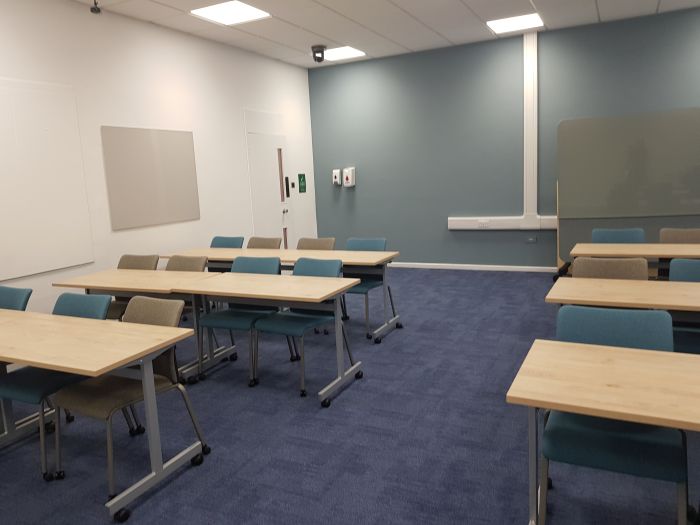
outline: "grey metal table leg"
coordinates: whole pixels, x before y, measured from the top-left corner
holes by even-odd
[[[537,525],[538,517],[538,409],[531,406],[528,410],[528,453],[529,471],[528,475],[529,483],[529,525]]]

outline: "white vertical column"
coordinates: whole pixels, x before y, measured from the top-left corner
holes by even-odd
[[[524,107],[524,155],[523,159],[524,187],[524,221],[525,225],[539,228],[538,205],[538,110],[538,93],[537,32],[523,34]]]

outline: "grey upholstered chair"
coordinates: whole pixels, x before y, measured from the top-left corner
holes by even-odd
[[[62,389],[56,394],[54,401],[57,414],[63,408],[105,422],[107,429],[107,451],[109,498],[116,496],[112,428],[112,421],[114,414],[144,400],[141,380],[112,375],[106,375],[89,379]],[[184,305],[183,301],[136,296],[130,300],[122,319],[123,322],[168,326],[178,326]],[[153,368],[156,394],[160,394],[175,389],[181,394],[198,438],[202,444],[204,454],[209,454],[210,448],[205,444],[199,424],[184,386],[178,383],[173,348],[164,352],[153,361]],[[61,471],[60,436],[57,436],[57,470]],[[200,464],[204,457],[196,456],[193,460],[193,464]]]
[[[577,278],[629,279],[640,280],[645,280],[649,279],[648,262],[645,258],[607,258],[577,257],[572,264],[572,277]]]
[[[661,243],[700,243],[700,228],[662,228],[660,231],[659,238]]]
[[[207,257],[189,256],[174,255],[170,257],[165,268],[166,271],[187,271],[202,272],[206,269],[207,261]]]
[[[116,269],[147,270],[156,270],[159,259],[159,255],[140,255],[126,254],[121,256]],[[121,319],[124,312],[129,301],[129,297],[115,297],[115,299],[110,305],[107,315],[107,319]]]
[[[251,237],[248,241],[247,248],[272,249],[279,249],[281,245],[282,239],[277,237]]]
[[[322,238],[299,238],[297,245],[297,249],[312,250],[333,250],[335,243],[335,237],[326,237]]]

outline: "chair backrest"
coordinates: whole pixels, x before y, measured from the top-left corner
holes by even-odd
[[[594,278],[648,280],[649,277],[648,270],[648,261],[643,258],[607,258],[577,257],[572,264],[572,276],[576,278]]]
[[[660,231],[659,238],[661,243],[700,243],[700,228],[662,228]]]
[[[248,241],[247,248],[272,249],[279,249],[281,245],[282,239],[277,237],[251,237]]]
[[[387,242],[385,238],[349,238],[346,243],[346,249],[354,251],[385,251]]]
[[[557,339],[561,341],[667,351],[673,351],[673,328],[671,315],[667,311],[599,308],[567,305],[560,308],[557,319]]]
[[[244,237],[240,236],[233,237],[221,236],[214,236],[209,247],[214,248],[242,248],[244,240]]]
[[[32,293],[32,289],[11,287],[5,286],[0,286],[0,309],[20,310],[23,311],[26,309],[28,301]]]
[[[307,258],[299,258],[294,265],[293,275],[304,276],[331,277],[339,277],[342,269],[342,260],[326,260]]]
[[[89,294],[63,293],[57,299],[52,312],[55,315],[69,316],[105,320],[112,299],[110,295]]]
[[[674,281],[700,282],[700,260],[680,259],[674,259],[670,261],[669,280]]]
[[[245,257],[241,256],[234,259],[230,272],[241,273],[270,274],[281,274],[281,263],[279,258],[275,257]]]
[[[159,256],[157,255],[140,255],[126,254],[121,257],[117,266],[118,269],[150,270],[156,270],[158,264]]]
[[[121,322],[178,327],[184,306],[184,301],[153,298],[141,296],[135,296],[129,301]],[[174,349],[170,348],[152,361],[154,373],[168,378],[174,383],[178,381]]]
[[[335,237],[326,237],[322,238],[299,238],[297,245],[297,249],[312,250],[333,250],[335,245]]]
[[[624,228],[616,229],[596,228],[592,230],[592,243],[645,243],[645,231],[641,228]]]
[[[207,257],[189,256],[174,255],[170,257],[165,268],[166,271],[190,271],[201,272],[205,270],[207,263]]]

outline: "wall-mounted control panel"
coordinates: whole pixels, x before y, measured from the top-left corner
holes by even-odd
[[[333,185],[341,186],[342,185],[341,174],[341,170],[339,169],[333,169],[332,172],[332,179]]]
[[[343,169],[342,176],[343,174],[343,186],[348,187],[355,187],[355,167],[348,167]]]

